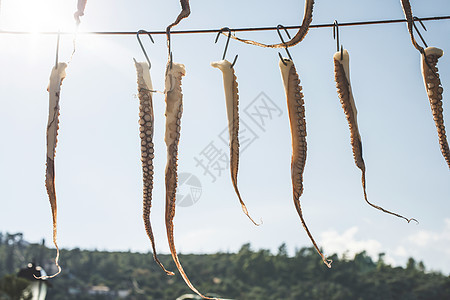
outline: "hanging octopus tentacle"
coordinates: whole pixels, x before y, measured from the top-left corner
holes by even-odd
[[[420,46],[417,42],[414,37],[413,30],[415,27],[414,23],[415,19],[413,16],[410,3],[409,0],[401,0],[402,7],[407,21],[407,27],[410,34],[411,40],[414,47],[420,52],[423,57],[423,62],[427,65],[430,70],[432,70],[432,74],[436,77],[438,77],[438,76],[434,71],[424,52],[424,48]],[[425,42],[422,37],[422,41],[424,42],[426,48],[427,47],[428,47]],[[421,37],[419,32],[418,32],[420,37]]]
[[[143,216],[144,224],[147,235],[150,239],[153,252],[153,258],[161,268],[163,270],[169,275],[174,275],[174,273],[165,269],[165,268],[158,258],[156,250],[155,242],[150,219],[150,212],[152,204],[153,177],[154,171],[153,163],[154,153],[153,135],[154,131],[154,116],[151,89],[152,91],[152,86],[148,62],[135,62],[136,70],[137,71],[138,95],[140,103],[139,108],[139,118],[141,146],[141,157],[143,173]]]
[[[65,70],[67,66],[67,64],[63,62],[59,62],[52,70],[50,78],[50,82],[48,87],[49,97],[49,114],[47,128],[47,142],[46,173],[45,184],[51,207],[52,214],[53,234],[53,240],[57,253],[55,259],[55,264],[58,270],[56,273],[50,276],[44,276],[38,278],[40,279],[46,279],[55,277],[61,272],[61,268],[59,264],[59,248],[57,244],[57,202],[55,186],[55,171],[54,162],[57,143],[57,139],[59,124],[60,107],[59,103],[60,99],[60,94],[62,82],[66,76]]]
[[[314,0],[305,0],[305,6],[304,15],[303,19],[302,24],[295,36],[290,40],[284,43],[274,44],[265,44],[261,43],[251,40],[242,39],[235,36],[231,34],[231,38],[244,43],[258,46],[268,48],[282,48],[291,47],[296,45],[302,41],[306,36],[309,30],[309,27],[312,21],[314,2]]]
[[[424,80],[427,93],[430,103],[438,134],[441,151],[449,167],[450,167],[450,152],[445,130],[443,117],[442,96],[443,90],[438,72],[437,65],[438,60],[443,54],[443,50],[433,47],[428,47],[424,42],[426,49],[420,46],[416,41],[413,34],[414,22],[414,18],[412,14],[411,7],[409,0],[401,0],[402,7],[407,21],[408,28],[414,47],[421,53],[422,73]]]
[[[450,152],[445,130],[443,114],[443,103],[442,99],[443,89],[438,72],[437,64],[438,60],[443,54],[443,50],[433,47],[429,47],[424,50],[424,54],[422,56],[422,73],[433,116],[437,130],[441,151],[449,167],[450,167]]]
[[[190,7],[189,0],[180,0],[180,5],[181,3],[182,10],[177,17],[177,19],[166,28],[166,31],[170,31],[171,28],[179,24],[182,19],[187,18],[190,14]]]
[[[77,10],[74,14],[74,17],[76,21],[77,25],[79,25],[81,21],[80,22],[80,17],[83,16],[84,16],[85,7],[86,7],[87,0],[78,0],[77,6]]]
[[[349,55],[347,50],[343,49],[342,52],[337,52],[334,54],[335,78],[338,94],[349,126],[352,150],[355,163],[357,167],[361,170],[362,174],[361,178],[364,196],[366,202],[373,207],[386,213],[405,219],[409,223],[411,220],[418,221],[414,219],[408,219],[396,213],[387,210],[370,202],[368,199],[366,191],[366,185],[365,172],[366,170],[363,155],[361,138],[358,127],[357,118],[357,111],[350,83],[349,64]]]
[[[417,42],[414,37],[413,31],[414,23],[414,18],[412,13],[411,6],[409,0],[401,0],[402,7],[407,21],[407,27],[410,34],[411,39],[412,43],[417,50],[421,53],[423,53],[424,49]]]
[[[182,98],[181,80],[185,73],[185,68],[183,64],[173,63],[171,68],[169,62],[166,69],[166,110],[165,114],[166,118],[166,124],[165,141],[167,148],[167,162],[165,174],[166,198],[165,219],[167,235],[170,249],[173,259],[181,275],[189,288],[204,299],[215,299],[209,298],[203,295],[193,286],[185,272],[179,260],[175,246],[174,237],[174,226],[173,222],[175,214],[176,202],[177,176],[177,167],[178,147],[181,127],[180,126],[183,109]]]
[[[303,192],[303,174],[306,162],[307,150],[306,136],[307,134],[306,129],[305,112],[303,95],[298,74],[292,60],[284,58],[279,63],[284,85],[286,96],[291,130],[292,144],[292,150],[291,171],[293,191],[293,196],[294,204],[303,226],[306,232],[313,244],[316,250],[322,258],[323,261],[330,269],[332,261],[327,259],[322,253],[309,230],[304,219],[300,202],[300,198]]]
[[[210,63],[212,67],[218,68],[222,71],[224,84],[226,103],[227,113],[230,144],[230,172],[233,186],[238,197],[243,211],[252,222],[256,225],[260,225],[251,218],[245,204],[242,199],[237,184],[237,179],[239,163],[239,104],[238,85],[234,70],[231,63],[226,60],[222,60],[222,61]]]

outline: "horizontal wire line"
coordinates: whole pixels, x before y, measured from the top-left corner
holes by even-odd
[[[378,24],[401,23],[408,21],[405,19],[393,19],[389,20],[362,21],[356,22],[337,23],[340,27],[347,26],[351,26],[374,25]],[[0,34],[15,34],[20,35],[35,34],[54,35],[59,34],[63,35],[68,34],[73,34],[76,32],[58,32],[54,31],[44,32],[16,31],[8,31],[0,30]],[[138,31],[103,31],[101,32],[78,32],[79,35],[136,35]],[[200,29],[198,30],[185,30],[171,31],[170,34],[189,34],[212,33],[216,33],[220,32],[220,29]],[[277,30],[277,27],[250,27],[246,28],[229,28],[233,32],[269,31]],[[417,18],[417,20],[424,21],[433,21],[450,19],[450,16],[438,16],[432,17]],[[313,24],[308,27],[312,28],[319,28],[334,27],[333,23],[329,24]],[[166,31],[149,31],[147,32],[153,35],[159,35],[166,34]],[[301,26],[285,26],[286,29],[299,29]]]

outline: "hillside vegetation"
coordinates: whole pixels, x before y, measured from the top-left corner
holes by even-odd
[[[374,262],[364,251],[352,257],[343,259],[333,255],[333,268],[328,270],[313,248],[303,248],[297,251],[294,256],[288,256],[285,244],[279,247],[278,253],[274,254],[267,250],[253,250],[249,244],[244,244],[237,253],[220,253],[205,255],[180,255],[181,261],[193,284],[202,292],[216,295],[229,299],[327,299],[331,300],[372,299],[396,300],[435,299],[450,299],[450,278],[439,273],[427,273],[423,264],[410,258],[405,268],[388,266],[380,253],[378,260]],[[184,294],[191,293],[178,273],[174,276],[167,276],[153,260],[151,253],[114,252],[92,251],[73,249],[61,251],[61,265],[63,272],[55,278],[51,279],[47,299],[137,299],[175,299]],[[48,273],[52,273],[54,250],[41,245],[25,243],[20,236],[7,235],[1,238],[0,247],[0,278],[9,278],[7,274],[15,274],[29,262],[39,262]],[[159,255],[160,259],[169,270],[176,271],[170,255]],[[101,286],[105,292],[99,294],[92,291]]]

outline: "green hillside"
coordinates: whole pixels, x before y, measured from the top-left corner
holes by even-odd
[[[450,278],[438,273],[427,273],[422,263],[410,258],[406,268],[393,267],[385,263],[381,253],[377,261],[373,261],[364,251],[351,258],[340,259],[334,254],[332,270],[327,268],[313,248],[303,248],[297,251],[294,256],[288,256],[285,244],[279,247],[278,253],[274,254],[267,250],[253,250],[249,244],[244,244],[238,253],[219,253],[207,255],[179,255],[183,266],[194,285],[203,293],[212,294],[229,299],[344,299],[348,300],[355,299],[413,300],[418,299],[450,299]],[[178,273],[174,276],[167,276],[153,260],[151,253],[114,252],[92,251],[73,249],[61,251],[61,260],[62,274],[48,281],[51,286],[48,291],[47,299],[175,299],[181,295],[191,293]],[[10,280],[9,274],[15,274],[29,262],[38,262],[51,274],[52,262],[55,251],[42,245],[26,243],[19,234],[15,236],[7,234],[0,237],[0,277],[3,281]],[[160,259],[169,270],[176,271],[170,255],[160,255]]]

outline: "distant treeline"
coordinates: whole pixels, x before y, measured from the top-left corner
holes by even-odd
[[[409,259],[406,268],[390,266],[384,262],[382,253],[375,262],[363,251],[353,258],[340,259],[335,255],[329,257],[334,261],[331,270],[325,266],[313,248],[303,248],[297,251],[294,256],[288,256],[285,244],[279,247],[277,255],[267,250],[253,250],[249,244],[244,244],[237,253],[221,253],[205,255],[180,255],[181,261],[192,282],[201,292],[229,299],[257,300],[274,299],[303,299],[338,300],[381,299],[385,300],[450,299],[450,278],[440,273],[427,273],[422,262],[417,263],[413,258]],[[47,299],[132,299],[136,300],[147,299],[175,299],[181,295],[191,293],[178,273],[174,276],[167,276],[154,262],[151,253],[113,252],[91,251],[75,249],[62,251],[60,262],[63,272],[55,278],[51,279]],[[43,266],[48,273],[52,273],[55,251],[40,244],[31,244],[24,241],[21,234],[0,235],[0,278],[16,273],[30,262],[35,262]],[[169,270],[176,271],[170,255],[159,255],[160,259]]]

